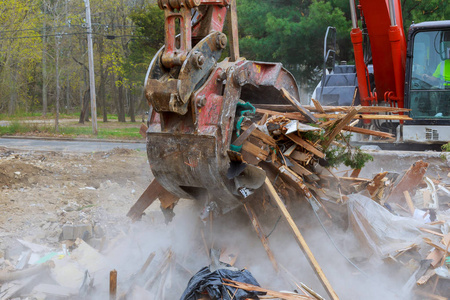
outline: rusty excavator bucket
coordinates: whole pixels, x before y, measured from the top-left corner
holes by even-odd
[[[237,21],[235,0],[158,0],[158,5],[165,13],[165,44],[154,57],[149,67],[145,82],[145,93],[150,106],[147,135],[147,154],[155,179],[127,215],[135,219],[139,218],[145,209],[158,197],[161,201],[163,209],[170,209],[179,198],[206,199],[209,209],[224,213],[240,205],[245,197],[264,183],[265,173],[262,169],[245,163],[238,151],[231,151],[232,144],[236,138],[236,130],[243,110],[252,110],[252,104],[274,104],[287,103],[283,96],[282,89],[286,91],[298,101],[299,97],[298,87],[294,78],[280,63],[271,63],[250,61],[239,56]],[[229,41],[230,56],[220,61],[221,56]],[[229,27],[230,39],[222,31],[226,19]],[[177,19],[179,22],[180,34],[175,33]]]

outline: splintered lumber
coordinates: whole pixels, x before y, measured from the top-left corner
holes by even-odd
[[[308,120],[308,122],[312,123],[316,123],[318,122],[317,118],[312,115],[310,111],[306,109],[284,88],[281,88],[282,96],[291,103],[293,107]]]
[[[143,266],[141,268],[137,274],[138,277],[143,275],[154,258],[155,256],[155,252],[152,252],[148,257],[145,262]]]
[[[112,270],[111,272],[110,270],[110,287],[109,298],[110,300],[114,300],[116,299],[117,291],[117,272],[116,270]]]
[[[316,299],[319,300],[325,300],[324,298],[317,293],[312,289],[306,285],[304,283],[300,282],[301,286]]]
[[[148,129],[148,126],[144,123],[142,123],[140,127],[139,133],[140,133],[143,138],[146,138],[146,133]]]
[[[254,123],[252,123],[251,126],[248,127],[233,143],[234,146],[241,146],[247,139],[251,134],[257,127],[258,126]]]
[[[301,299],[310,300],[314,300],[314,298],[308,296],[290,293],[282,292],[275,291],[263,288],[259,286],[254,285],[247,283],[240,282],[224,278],[221,279],[226,282],[222,283],[224,285],[248,291],[264,292],[268,295],[274,297],[287,300],[296,300]]]
[[[269,246],[269,242],[265,235],[258,219],[254,210],[249,203],[243,205],[251,221],[253,227],[261,241],[266,252],[273,266],[273,267],[277,273],[279,272],[279,268],[272,251],[271,250]]]
[[[299,164],[293,159],[288,158],[289,162],[293,165],[289,167],[298,174],[308,176],[313,175],[313,173],[301,165]]]
[[[312,145],[294,133],[291,134],[287,135],[287,137],[293,141],[293,142],[309,151],[320,158],[324,158],[325,156],[326,155]]]
[[[257,128],[251,132],[251,135],[259,139],[270,146],[276,146],[276,141],[270,136],[261,131]],[[242,129],[246,130],[250,127],[244,126],[242,126]]]
[[[384,183],[383,179],[385,178],[388,173],[387,170],[386,172],[378,173],[373,179],[367,186],[366,188],[372,198],[373,199],[383,187],[383,183]]]
[[[442,245],[443,244],[433,242],[431,239],[425,237],[423,238],[424,242],[440,251],[445,252],[446,250],[446,246]]]
[[[270,180],[266,176],[265,183],[265,188],[269,195],[275,201],[278,208],[280,212],[281,212],[296,238],[296,240],[311,266],[315,272],[324,288],[331,299],[339,299],[339,298],[332,287],[325,275],[306,242],[301,233],[281,199],[278,195]]]
[[[316,110],[321,113],[325,113],[325,111],[319,101],[315,100],[316,99],[312,99],[312,101]]]
[[[33,275],[37,274],[41,274],[47,271],[51,268],[55,268],[55,263],[51,260],[32,267],[26,269],[8,272],[9,271],[0,271],[0,283],[5,282],[27,278]]]
[[[409,193],[406,189],[403,193],[406,200],[406,202],[410,211],[411,214],[414,215],[415,208],[413,202]]]
[[[147,281],[144,286],[146,289],[150,288],[153,284],[167,269],[168,268],[171,261],[172,259],[173,253],[170,249],[166,251],[165,256],[162,262],[154,269],[154,273],[153,274]]]
[[[409,116],[403,115],[395,115],[367,114],[363,114],[362,115],[363,111],[359,111],[359,114],[356,114],[352,119],[378,120],[413,120]],[[307,122],[307,120],[302,114],[295,112],[288,112],[284,113],[265,109],[256,108],[257,113],[265,114],[266,113],[270,115],[281,115],[293,120],[297,120]],[[319,119],[321,118],[328,119],[340,119],[346,116],[343,114],[313,114],[313,116]]]
[[[140,219],[144,211],[158,198],[162,199],[162,206],[169,206],[180,198],[174,196],[162,187],[156,179],[152,181],[144,192],[136,202],[130,209],[126,216],[130,217],[134,221]]]
[[[399,182],[391,191],[389,195],[387,196],[385,201],[399,202],[403,195],[403,191],[408,191],[414,188],[420,184],[427,169],[428,163],[422,161],[418,161],[412,165],[406,172]]]
[[[264,161],[266,159],[269,154],[269,152],[259,147],[248,141],[245,141],[243,145],[242,150],[243,150],[260,159]]]
[[[303,179],[301,177],[285,166],[281,166],[279,169],[280,173],[286,178],[294,184],[294,186],[304,193],[307,198],[311,198],[312,194],[304,183]]]
[[[357,114],[351,119],[377,120],[411,120],[413,119],[408,116],[404,115],[391,115],[371,114]],[[340,119],[346,116],[343,114],[314,114],[314,116],[318,118],[333,119]],[[361,110],[360,113],[362,113]]]
[[[323,106],[318,103],[320,107],[316,106],[315,100],[313,99],[313,105],[303,105],[304,108],[312,112],[326,113],[327,112],[346,112],[350,111],[353,106]],[[361,108],[360,113],[389,113],[408,112],[412,109],[394,107],[378,106],[360,106]],[[264,109],[272,111],[287,112],[296,112],[297,110],[292,105],[272,104],[254,104],[255,108],[260,109]]]
[[[358,113],[358,109],[353,108],[345,117],[338,121],[338,122],[335,127],[330,131],[332,132],[327,133],[327,138],[322,145],[325,149],[329,147],[329,146],[334,140],[336,136],[340,133],[344,126],[348,125],[351,121],[354,116]]]
[[[297,120],[305,122],[308,122],[306,118],[304,116],[297,112],[282,112],[264,109],[256,108],[256,112],[259,113],[263,114],[267,114],[271,116],[276,115],[281,115],[289,119],[293,120]]]
[[[441,296],[425,292],[421,290],[417,289],[413,292],[415,292],[415,294],[425,297],[428,299],[439,300],[448,300],[448,298],[446,297]]]
[[[351,132],[358,133],[362,134],[375,136],[385,138],[393,138],[394,136],[394,135],[384,132],[376,131],[358,127],[344,126],[342,130]]]
[[[444,234],[439,232],[434,231],[429,229],[423,228],[419,228],[420,231],[421,229],[421,231],[436,235],[442,237],[444,237]]]
[[[289,157],[301,162],[305,162],[310,159],[311,155],[307,153],[302,152],[295,150],[289,155],[288,155]]]

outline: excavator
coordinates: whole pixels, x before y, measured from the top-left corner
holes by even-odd
[[[242,204],[242,194],[237,190],[238,184],[226,176],[230,166],[229,150],[235,134],[235,126],[243,111],[255,109],[249,102],[256,104],[285,103],[282,94],[282,88],[299,102],[299,90],[294,77],[279,63],[249,61],[239,56],[237,16],[235,0],[158,0],[159,8],[163,10],[165,15],[165,44],[153,58],[148,69],[145,81],[145,94],[150,106],[147,135],[147,152],[151,169],[156,179],[143,195],[148,200],[157,197],[168,206],[178,198],[193,199],[200,199],[206,195],[214,195],[214,200],[210,205],[209,210],[215,209],[224,213]],[[244,173],[248,171],[248,181],[254,180],[258,182],[247,182],[246,186],[260,187],[264,182],[265,174],[262,169],[248,165]],[[229,43],[229,57],[222,59],[223,52]],[[229,38],[222,32],[227,22]],[[131,209],[129,215],[133,214]]]
[[[387,106],[411,109],[408,114],[413,120],[394,122],[365,121],[362,125],[395,134],[399,143],[444,144],[450,140],[450,21],[435,21],[412,24],[409,29],[407,39],[405,37],[400,0],[362,0],[356,5],[354,0],[350,0],[350,6],[352,23],[351,38],[353,45],[355,65],[334,65],[335,46],[326,44],[327,36],[324,44],[324,63],[322,79],[315,91],[315,97],[323,105],[342,105]],[[333,61],[332,71],[327,74],[325,62],[329,59]]]

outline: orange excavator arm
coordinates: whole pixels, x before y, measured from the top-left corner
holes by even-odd
[[[355,6],[354,0],[350,0],[353,28],[351,34],[354,47],[356,69],[357,69],[358,84],[360,88],[361,103],[369,106],[371,101],[387,101],[393,106],[403,107],[406,53],[406,43],[405,34],[403,28],[403,23],[400,0],[359,0],[359,6]],[[362,48],[362,32],[358,25],[356,8],[359,9],[361,19],[365,24],[370,41],[376,89],[376,93],[373,93],[368,85],[368,76]]]

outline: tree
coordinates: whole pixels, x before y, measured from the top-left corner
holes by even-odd
[[[331,25],[337,28],[339,41],[344,45],[339,53],[342,59],[348,59],[350,47],[343,34],[348,34],[350,27],[350,22],[340,8],[333,6],[333,2],[319,1],[294,1],[286,0],[275,3],[269,0],[258,1],[254,0],[242,0],[238,6],[238,12],[239,18],[241,54],[249,59],[258,60],[281,62],[290,70],[299,81],[306,83],[316,78],[317,72],[317,67],[322,65],[323,59],[323,39],[327,26]],[[336,4],[343,4],[339,0]]]

